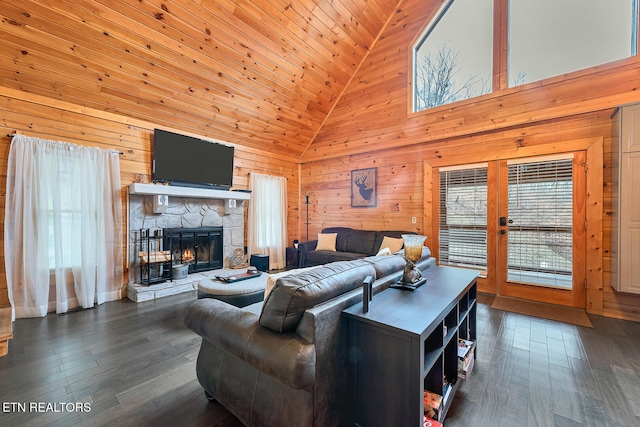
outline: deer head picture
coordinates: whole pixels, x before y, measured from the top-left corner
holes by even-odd
[[[351,203],[352,207],[374,207],[377,203],[377,168],[371,168],[367,169],[353,170],[351,173]]]

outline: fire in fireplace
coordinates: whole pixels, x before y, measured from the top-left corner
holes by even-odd
[[[194,252],[190,249],[185,249],[182,253],[181,259],[181,263],[184,264],[191,264],[195,261],[195,257]]]
[[[188,272],[191,273],[223,268],[223,227],[200,227],[198,228],[170,228],[164,229],[164,248],[170,248],[173,264],[189,264]]]

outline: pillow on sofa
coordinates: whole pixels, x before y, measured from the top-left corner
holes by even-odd
[[[315,250],[323,250],[335,252],[336,250],[336,245],[337,233],[318,233],[318,242]]]
[[[401,238],[395,238],[387,236],[384,236],[384,237],[380,246],[380,249],[389,248],[389,249],[391,253],[395,253],[401,250],[403,246],[404,240]]]
[[[266,301],[269,295],[275,286],[278,279],[285,276],[295,274],[301,273],[307,271],[320,267],[321,266],[313,266],[311,267],[294,269],[268,275],[267,278],[264,297],[264,301]]]
[[[321,230],[321,233],[327,234],[330,233],[337,233],[336,244],[336,251],[343,252],[347,252],[346,248],[348,237],[352,229],[347,227],[328,227]]]
[[[377,254],[374,256],[385,256],[390,255],[392,254],[389,248],[390,247],[383,247],[385,248],[381,248]]]

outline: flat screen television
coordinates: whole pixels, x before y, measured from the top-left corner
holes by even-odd
[[[153,182],[167,182],[175,185],[184,186],[220,189],[228,189],[232,186],[233,178],[234,154],[234,147],[174,133],[158,129],[154,129],[153,169]]]

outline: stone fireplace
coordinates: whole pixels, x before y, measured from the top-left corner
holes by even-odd
[[[140,229],[144,229],[153,234],[156,230],[164,236],[164,250],[172,250],[175,259],[182,259],[185,247],[175,246],[180,237],[193,243],[192,263],[190,263],[189,273],[215,269],[228,268],[235,249],[244,247],[244,203],[239,200],[235,208],[227,208],[223,199],[169,196],[169,201],[165,213],[153,213],[153,195],[130,194],[128,206],[128,269],[129,289],[140,280],[140,263],[138,255]],[[170,233],[175,237],[168,239]]]

